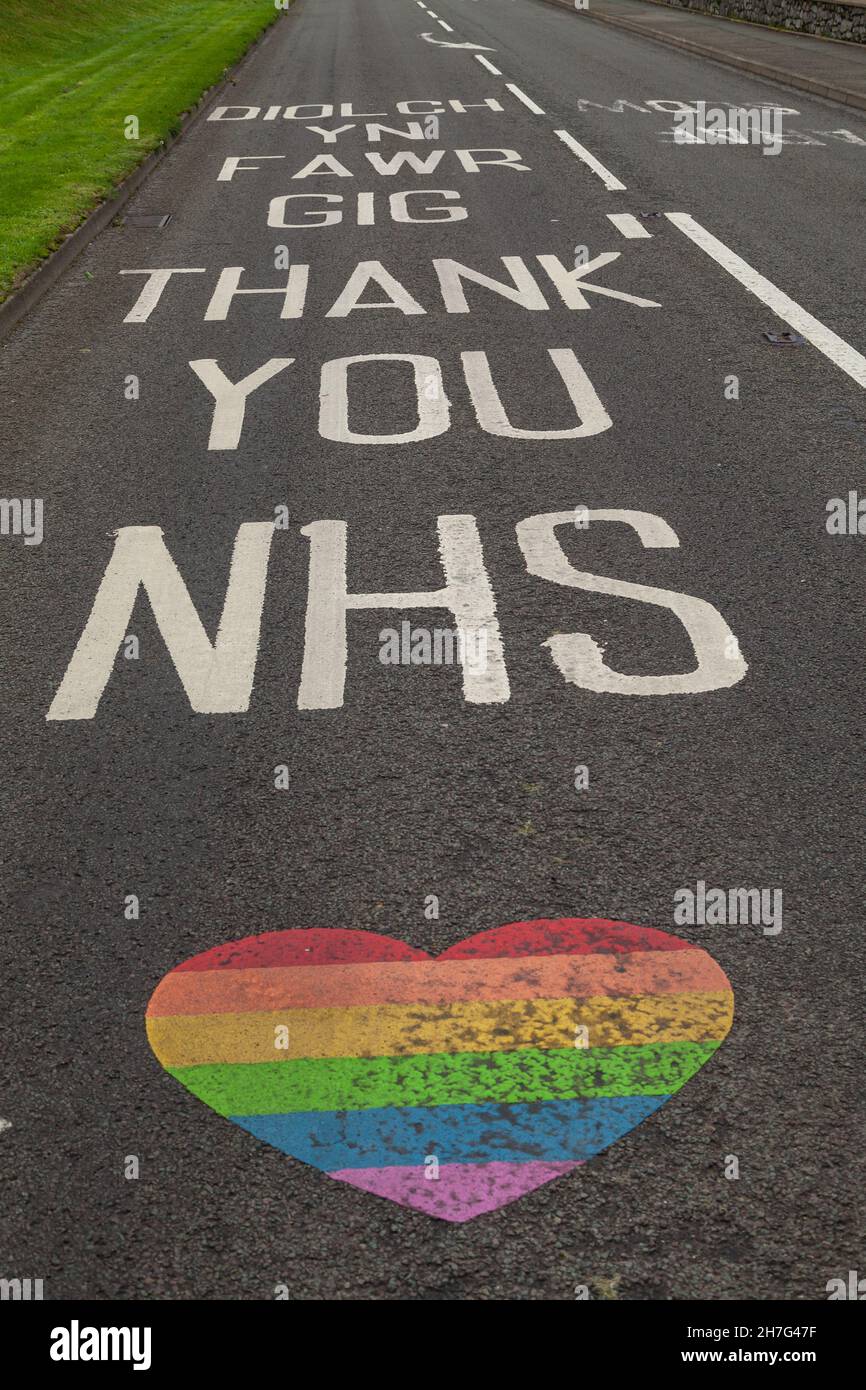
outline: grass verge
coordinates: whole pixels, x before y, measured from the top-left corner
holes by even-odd
[[[152,150],[177,129],[182,115],[237,60],[261,31],[281,13],[271,0],[57,0],[0,0],[0,300]],[[138,139],[126,139],[129,115],[138,119]]]

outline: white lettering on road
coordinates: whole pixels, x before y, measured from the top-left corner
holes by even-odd
[[[470,173],[479,173],[482,166],[496,166],[509,167],[516,170],[529,171],[529,166],[521,162],[522,157],[516,150],[492,148],[485,149],[477,149],[455,150],[454,152],[466,171]],[[474,157],[481,154],[502,155],[502,159],[478,159]]]
[[[837,129],[829,131],[819,131],[814,133],[821,134],[839,139],[846,143],[862,146],[866,146],[866,139],[865,139],[846,129]]]
[[[220,368],[216,359],[201,359],[189,362],[190,366],[214,398],[215,405],[208,446],[208,450],[232,450],[237,448],[243,427],[247,397],[266,382],[294,363],[295,358],[272,358],[238,382],[233,384]]]
[[[340,443],[386,445],[404,444],[434,438],[450,427],[450,404],[443,387],[441,369],[437,359],[425,355],[380,353],[351,356],[324,362],[320,377],[319,431],[322,437]],[[587,375],[570,348],[546,350],[564,384],[578,420],[576,427],[524,429],[511,425],[493,379],[485,351],[462,352],[460,356],[465,380],[481,430],[497,436],[529,440],[586,438],[609,429],[612,423]],[[413,368],[417,423],[412,430],[393,433],[360,434],[349,428],[348,376],[350,367],[377,362],[404,362]],[[248,396],[294,362],[295,358],[273,359],[235,384],[230,381],[214,359],[198,359],[189,364],[214,398],[215,404],[208,445],[209,450],[235,450],[240,443]]]
[[[379,173],[385,176],[393,176],[405,167],[412,170],[416,173],[432,173],[437,167],[446,151],[440,150],[433,150],[427,158],[422,158],[413,152],[409,151],[399,151],[386,160],[379,152],[365,152],[374,169]]]
[[[280,195],[270,200],[267,221],[269,227],[281,229],[296,228],[303,226],[322,226],[339,224],[342,220],[342,211],[319,208],[298,209],[304,221],[300,222],[287,221],[287,203],[292,202],[318,200],[330,204],[343,204],[342,195],[325,193]]]
[[[529,573],[553,583],[670,609],[684,626],[694,649],[697,665],[692,672],[650,676],[628,675],[615,671],[604,662],[604,648],[587,633],[556,634],[542,644],[549,649],[555,665],[569,683],[595,692],[646,696],[696,693],[730,687],[742,680],[748,668],[737,641],[721,614],[706,600],[668,590],[594,575],[574,569],[556,537],[556,527],[574,524],[574,511],[535,515],[518,523],[517,536]],[[678,537],[663,519],[651,513],[626,509],[597,509],[585,513],[590,525],[608,521],[626,524],[634,530],[644,547],[679,547]]]
[[[217,181],[231,182],[236,172],[250,172],[257,171],[261,164],[249,162],[255,160],[282,160],[287,156],[277,155],[233,156],[225,159],[217,176]]]
[[[211,644],[180,573],[166,547],[160,527],[121,527],[85,626],[46,718],[53,721],[94,719],[142,589],[148,599],[159,630],[193,711],[201,714],[247,712],[255,677],[274,521],[241,524],[236,536],[216,642]],[[297,703],[301,710],[330,710],[343,706],[348,659],[347,612],[357,610],[440,608],[451,612],[457,628],[485,650],[485,662],[463,661],[463,696],[469,704],[503,703],[511,698],[494,593],[486,568],[476,518],[467,514],[438,516],[439,549],[445,576],[444,587],[430,591],[349,593],[347,587],[347,523],[335,520],[314,521],[300,531],[311,543],[303,660]],[[601,577],[574,569],[557,539],[556,527],[574,524],[575,511],[530,515],[515,528],[528,573],[549,583],[654,605],[671,611],[686,628],[698,662],[695,671],[658,676],[623,675],[606,665],[602,646],[586,633],[556,634],[543,643],[566,682],[593,692],[627,695],[672,695],[728,688],[742,680],[748,669],[735,636],[716,609],[705,600],[668,590]],[[646,548],[678,548],[678,537],[660,516],[629,509],[582,509],[588,524],[612,522],[630,526]]]
[[[274,531],[274,521],[241,524],[234,544],[224,605],[215,643],[211,644],[180,574],[165,545],[162,530],[156,526],[126,527],[117,531],[114,548],[86,625],[46,717],[50,720],[93,719],[114,667],[116,655],[126,635],[140,587],[145,591],[160,632],[193,710],[200,713],[243,713],[248,709],[255,671],[270,549]]]
[[[379,261],[365,261],[358,264],[353,271],[345,287],[325,316],[329,317],[346,317],[353,309],[397,309],[405,315],[423,315],[427,312],[384,267]],[[370,284],[375,284],[389,297],[384,300],[375,300],[362,303],[361,297]]]
[[[472,704],[503,703],[511,697],[504,660],[494,594],[485,566],[476,520],[472,515],[442,515],[437,520],[439,547],[445,578],[445,587],[435,591],[394,593],[347,593],[347,523],[323,519],[301,529],[310,541],[310,569],[303,664],[297,702],[299,709],[334,709],[343,705],[348,657],[346,614],[348,610],[437,608],[451,611],[458,629],[484,636],[486,657],[485,663],[463,663],[463,699]]]
[[[466,280],[482,286],[530,311],[543,311],[549,308],[535,280],[520,256],[502,256],[501,262],[512,278],[513,286],[507,285],[451,259],[434,259],[433,265],[440,283],[444,305],[447,313],[465,314],[471,312],[463,288],[462,281]]]
[[[278,196],[270,200],[267,223],[270,228],[285,229],[339,225],[344,219],[343,205],[345,201],[342,195],[322,193],[304,193]],[[464,220],[469,216],[465,207],[446,207],[438,203],[418,210],[429,215],[412,215],[409,210],[408,199],[422,197],[441,198],[448,202],[460,201],[459,191],[444,189],[413,189],[388,195],[388,203],[391,219],[397,223],[420,224]],[[376,226],[376,195],[370,192],[356,194],[356,223],[360,226]],[[312,201],[330,204],[328,208],[307,207],[295,209],[302,221],[287,221],[289,203],[308,203]]]
[[[347,178],[355,177],[351,171],[334,156],[323,154],[316,157],[290,177],[294,179],[301,179],[314,176],[325,176],[330,175]]]
[[[367,444],[402,444],[433,438],[448,430],[450,423],[450,403],[445,393],[438,361],[432,357],[415,354],[389,354],[385,353],[346,357],[326,362],[321,369],[319,430],[321,437],[340,443]],[[367,435],[352,432],[349,427],[348,368],[361,364],[376,362],[402,362],[412,367],[417,405],[417,425],[412,431],[398,433]]]
[[[123,320],[127,323],[139,323],[147,321],[158,302],[172,275],[177,274],[192,274],[205,273],[205,268],[167,268],[165,269],[132,269],[119,271],[120,275],[147,275],[149,278],[132,308]]]
[[[306,125],[305,129],[315,134],[321,135],[324,144],[335,144],[339,135],[357,128],[356,123],[348,123],[338,127],[330,129],[314,125]],[[377,129],[383,129],[384,127],[377,127]],[[367,131],[372,127],[368,126]]]
[[[240,279],[245,272],[243,266],[227,267],[222,270],[204,316],[205,321],[223,321],[227,319],[230,305],[234,297],[256,295],[282,295],[281,319],[295,319],[303,316],[308,284],[309,270],[308,265],[296,264],[290,267],[285,286],[258,288],[240,288]]]
[[[387,158],[377,151],[364,151],[364,156],[376,172],[384,176],[392,176],[405,168],[420,174],[431,174],[438,166],[447,151],[436,148],[423,157],[413,151],[399,151]],[[530,169],[519,152],[496,147],[450,150],[466,172],[478,173],[482,167],[505,167],[526,172]],[[290,176],[292,180],[320,177],[355,178],[355,172],[333,155],[323,153],[315,157]],[[231,182],[236,173],[253,172],[260,167],[254,163],[240,163],[265,158],[283,159],[287,156],[236,156],[224,160],[216,181]],[[482,155],[494,155],[498,158],[475,158]]]
[[[584,296],[588,292],[630,303],[642,308],[660,308],[659,303],[601,286],[586,284],[584,276],[619,258],[620,253],[602,253],[584,264],[567,269],[555,255],[537,255],[537,259],[549,276],[567,307],[574,310],[586,309],[590,307]]]
[[[511,285],[449,258],[437,258],[432,262],[447,314],[466,314],[472,311],[463,288],[463,281],[474,283],[531,312],[548,311],[550,307],[535,278],[521,256],[502,256],[498,260],[511,277]],[[423,315],[429,311],[376,259],[357,263],[345,286],[324,317],[344,317],[354,311],[398,310],[405,315]],[[296,262],[289,267],[286,279],[270,287],[240,287],[245,267],[226,267],[221,270],[204,315],[204,321],[224,321],[237,297],[277,296],[281,320],[301,318],[306,310],[310,266]],[[585,296],[592,294],[646,309],[660,308],[658,302],[589,282],[587,276],[619,259],[621,252],[604,252],[583,264],[568,268],[555,254],[540,254],[535,257],[567,308],[578,312],[592,307]],[[158,304],[172,272],[141,272],[151,277],[124,322],[146,323]],[[426,211],[446,215],[424,218],[409,217],[405,201],[413,192],[390,195],[391,212],[396,222],[461,220],[467,215],[464,208],[433,207]],[[373,194],[358,195],[358,219],[361,224],[373,225]],[[384,300],[363,301],[361,297],[369,284],[375,284],[389,296]],[[281,228],[294,225],[283,220],[282,198],[269,225]],[[310,214],[332,221],[342,215],[336,210],[318,209]],[[333,201],[339,195],[297,195]],[[419,196],[437,196],[437,191],[417,190]],[[443,190],[439,196],[458,197],[455,191]]]
[[[565,429],[520,429],[510,423],[492,377],[486,352],[478,351],[461,353],[464,374],[479,424],[484,431],[497,436],[519,439],[546,440],[590,437],[609,429],[612,423],[588,377],[571,349],[548,349],[548,353],[564,384],[579,421],[576,427]]]
[[[372,143],[381,143],[382,133],[397,136],[401,138],[424,141],[425,137],[424,129],[419,121],[409,120],[405,130],[376,122],[366,124],[366,139]]]
[[[421,223],[466,220],[469,212],[462,206],[454,207],[431,206],[423,208],[424,212],[442,214],[437,216],[411,216],[408,210],[407,201],[410,197],[440,197],[451,203],[460,199],[460,193],[455,190],[411,190],[392,194],[389,199],[390,212],[393,220],[398,223]]]

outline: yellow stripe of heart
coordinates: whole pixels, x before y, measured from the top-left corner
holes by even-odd
[[[722,1040],[730,1029],[733,1013],[733,997],[729,990],[660,996],[571,998],[457,1003],[445,1006],[374,1006],[339,1009],[285,1009],[280,1011],[152,1017],[146,1022],[150,1044],[164,1067],[288,1060],[305,1057],[362,1057],[432,1053],[511,1051],[523,1048],[559,1048],[574,1045],[577,1026],[587,1028],[589,1047]],[[279,1026],[288,1027],[288,1048],[277,1047]]]

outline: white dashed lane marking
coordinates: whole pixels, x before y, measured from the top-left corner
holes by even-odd
[[[571,136],[567,131],[558,130],[554,133],[569,149],[599,177],[609,191],[626,191],[626,186],[607,169],[582,145]]]
[[[607,217],[623,236],[629,239],[651,238],[651,234],[635,216],[627,213],[613,214],[608,213]]]
[[[543,109],[539,106],[518,87],[512,83],[506,83],[507,89],[532,112],[538,115],[542,115],[546,114]]]
[[[554,133],[579,159],[599,177],[609,191],[625,191],[626,186],[593,155],[566,131],[558,130]],[[506,88],[519,101],[534,114],[543,116],[547,113],[536,102],[514,83],[506,82]],[[627,222],[622,225],[617,224],[623,235],[632,238],[645,237],[650,235],[632,219],[633,225],[630,230],[626,230]],[[475,52],[474,56],[478,62],[494,75],[502,77],[502,72],[491,63],[479,52]],[[454,29],[423,4],[420,6],[449,33],[453,33]],[[462,46],[468,48],[474,45],[465,44],[452,46]],[[433,43],[432,36],[422,35]]]

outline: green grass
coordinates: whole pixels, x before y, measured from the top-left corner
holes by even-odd
[[[178,129],[181,115],[235,62],[264,27],[280,14],[272,0],[0,0],[0,299],[160,142]],[[139,118],[139,139],[126,140],[123,125],[130,114]]]

